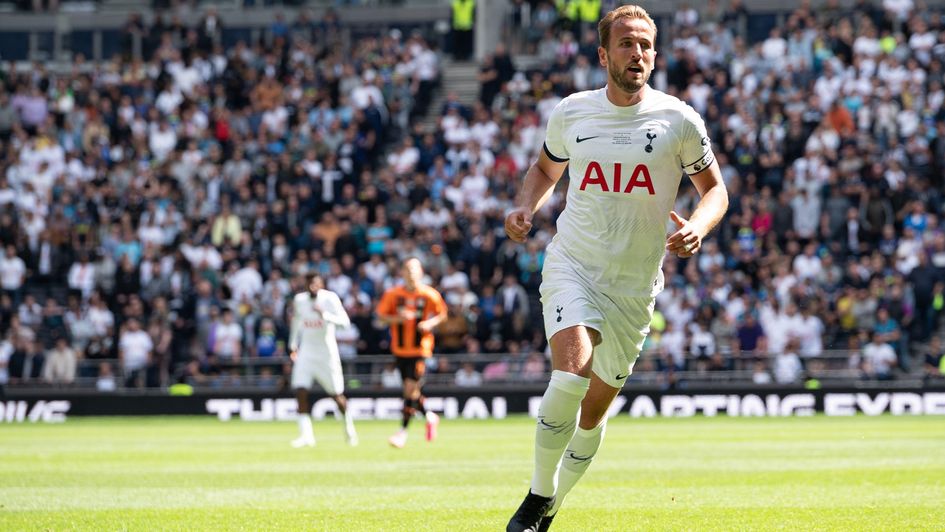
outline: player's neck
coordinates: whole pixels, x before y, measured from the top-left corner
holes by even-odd
[[[606,96],[610,102],[619,107],[626,107],[635,105],[640,103],[648,89],[648,85],[644,84],[639,90],[633,93],[626,92],[618,88],[612,83],[608,83],[606,87]]]

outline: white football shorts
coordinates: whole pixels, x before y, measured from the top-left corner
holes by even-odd
[[[569,265],[559,264],[549,267],[546,262],[540,291],[546,334],[549,341],[557,332],[570,327],[581,325],[598,330],[602,342],[593,349],[592,371],[605,383],[616,388],[621,388],[626,381],[642,349],[644,341],[649,331],[655,304],[655,297],[610,296],[595,289]]]
[[[300,354],[292,369],[291,384],[291,389],[308,389],[312,387],[313,382],[317,382],[330,397],[344,393],[344,379],[340,359],[336,357],[308,357]]]

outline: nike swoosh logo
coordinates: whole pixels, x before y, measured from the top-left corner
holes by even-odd
[[[621,380],[626,379],[629,375],[630,374],[624,375],[619,375],[619,373],[616,377],[617,380]]]
[[[594,136],[582,138],[579,136],[577,136],[576,141],[578,143],[584,142],[584,141],[589,140],[600,137],[598,136]]]

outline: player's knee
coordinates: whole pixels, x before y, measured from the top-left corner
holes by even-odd
[[[562,330],[555,334],[551,339],[554,369],[560,370],[579,375],[583,377],[589,377],[591,369],[591,359],[594,346],[600,343],[600,333],[594,329],[579,325]]]

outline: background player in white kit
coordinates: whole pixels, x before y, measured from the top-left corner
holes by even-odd
[[[529,493],[508,524],[507,531],[547,530],[566,494],[583,475],[600,446],[608,408],[629,375],[650,327],[655,295],[663,288],[662,263],[666,250],[686,259],[698,251],[705,236],[719,221],[728,207],[728,196],[701,117],[689,105],[646,85],[655,62],[656,25],[643,8],[630,5],[611,10],[599,23],[599,61],[608,70],[608,85],[603,89],[577,93],[559,102],[549,118],[544,149],[527,173],[521,193],[505,221],[506,232],[513,241],[524,242],[531,228],[532,216],[551,195],[566,166],[570,176],[565,210],[557,220],[558,232],[547,248],[541,290],[544,318],[552,354],[553,373],[539,409],[536,433],[535,466]],[[689,175],[702,198],[688,220],[672,211],[683,171]],[[667,238],[666,224],[672,219],[676,230]]]
[[[350,320],[338,296],[333,292],[324,289],[323,279],[317,273],[308,277],[309,291],[297,294],[294,299],[289,345],[293,366],[290,385],[295,392],[298,404],[300,436],[292,442],[293,447],[314,446],[315,441],[310,414],[309,389],[315,380],[334,399],[343,418],[347,443],[357,446],[358,440],[351,417],[347,410],[347,401],[344,395],[344,381],[335,333],[336,327],[349,327]]]

